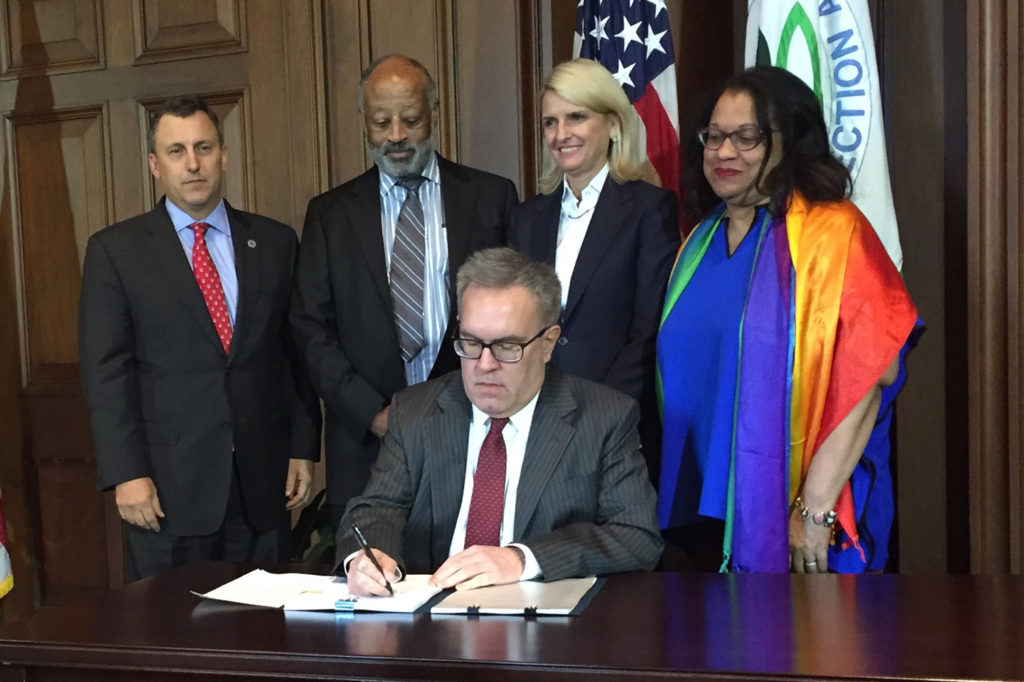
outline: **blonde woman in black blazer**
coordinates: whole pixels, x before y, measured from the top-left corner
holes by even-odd
[[[510,236],[512,246],[533,258],[554,264],[563,288],[562,337],[551,362],[562,371],[604,383],[633,397],[641,404],[641,429],[648,466],[657,462],[659,429],[654,388],[654,344],[668,275],[680,243],[675,195],[640,179],[647,161],[641,134],[642,123],[615,78],[599,63],[584,58],[562,63],[549,76],[542,91],[542,127],[546,148],[555,165],[539,182],[544,193],[521,204],[514,213]]]

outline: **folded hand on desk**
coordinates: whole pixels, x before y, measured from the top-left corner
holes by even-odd
[[[476,545],[450,556],[431,577],[430,584],[444,588],[454,588],[460,590],[517,582],[522,577],[525,559],[521,550],[512,546],[501,547]]]

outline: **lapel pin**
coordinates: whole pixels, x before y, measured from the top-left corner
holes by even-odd
[[[252,239],[247,240],[247,246],[250,248],[256,248],[256,241]]]

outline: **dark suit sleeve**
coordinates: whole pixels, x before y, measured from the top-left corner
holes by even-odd
[[[526,216],[528,211],[527,207],[528,203],[525,202],[514,207],[511,211],[508,226],[508,245],[512,248],[526,255],[533,257],[529,250],[529,246],[527,238],[528,234],[528,226]]]
[[[318,461],[320,457],[320,439],[322,424],[320,402],[310,378],[305,361],[295,340],[289,318],[286,316],[282,329],[282,346],[286,351],[290,381],[286,381],[291,409],[291,441],[290,458]],[[298,259],[298,244],[296,239],[291,237],[291,270],[293,283]]]
[[[95,235],[88,243],[84,262],[79,311],[79,358],[85,398],[88,404],[101,488],[108,488],[129,480],[152,475],[148,447],[141,415],[135,364],[135,333],[126,293],[113,260],[104,243]]]
[[[513,214],[518,204],[518,194],[514,184],[510,180],[504,179],[503,188],[501,193],[500,204],[501,208],[502,222],[505,228],[505,234],[502,235],[501,244],[506,245],[512,242],[512,234]]]
[[[600,475],[596,521],[573,523],[521,541],[534,553],[545,580],[636,570],[651,570],[664,550],[657,522],[655,493],[649,479],[644,461],[640,453],[637,429],[639,414],[636,404],[631,402],[628,409],[609,422],[608,432],[600,441],[603,445],[600,454]]]
[[[383,551],[395,560],[402,572],[406,574],[406,563],[402,555],[403,537],[414,497],[413,482],[405,454],[405,443],[402,434],[397,434],[392,419],[372,470],[369,482],[361,495],[351,500],[340,523],[336,540],[336,563],[340,564],[347,556],[359,548],[351,529],[352,524],[358,525],[372,546]]]
[[[637,251],[636,278],[628,343],[621,348],[601,381],[639,399],[643,394],[642,387],[645,381],[653,381],[655,357],[655,338],[658,330],[668,278],[680,244],[677,209],[674,194],[662,190],[658,202],[638,202],[644,211],[638,222],[639,242]]]
[[[390,397],[382,394],[356,370],[343,349],[339,333],[360,334],[360,330],[339,330],[335,312],[328,259],[328,249],[324,221],[319,204],[315,198],[307,209],[292,300],[291,321],[294,335],[316,391],[332,411],[346,421],[348,427],[354,434],[366,431],[377,412]]]

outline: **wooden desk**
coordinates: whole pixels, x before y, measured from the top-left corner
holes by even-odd
[[[206,591],[249,570],[248,566],[208,563],[181,569],[78,603],[45,608],[27,620],[0,629],[0,680],[185,680],[392,678],[412,680],[735,679],[873,678],[900,679],[1024,679],[1024,578],[957,576],[729,576],[658,573],[612,576],[581,617],[527,618],[367,614],[295,614],[207,602],[189,594],[189,590]]]

